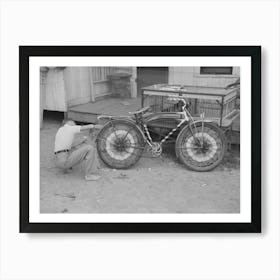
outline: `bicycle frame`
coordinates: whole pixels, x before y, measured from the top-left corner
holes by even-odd
[[[99,116],[98,119],[99,120],[103,118],[107,118],[111,120],[109,122],[113,123],[112,122],[112,121],[117,120],[127,121],[135,126],[141,133],[144,139],[145,143],[146,143],[152,148],[154,148],[155,144],[161,149],[162,145],[177,131],[178,131],[183,124],[189,123],[190,130],[196,141],[201,145],[200,140],[195,137],[195,132],[194,134],[193,128],[193,126],[196,131],[196,123],[204,123],[204,116],[199,121],[195,121],[190,113],[187,108],[187,104],[185,100],[182,98],[175,97],[171,96],[169,100],[182,101],[183,103],[182,110],[181,112],[177,112],[174,114],[178,115],[178,118],[182,117],[182,120],[178,123],[176,127],[171,130],[168,134],[166,134],[160,142],[154,142],[151,137],[150,132],[144,118],[143,113],[137,113],[137,111],[134,115],[135,117],[135,121],[134,119],[127,116],[121,116],[117,117],[111,116]],[[125,136],[123,140],[125,140],[126,136]]]

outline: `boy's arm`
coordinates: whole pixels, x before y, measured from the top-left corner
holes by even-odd
[[[81,126],[80,131],[84,131],[87,130],[95,128],[94,127],[94,125],[92,124],[88,124],[90,125],[85,125]]]
[[[82,140],[74,141],[73,145],[72,143],[72,148],[74,148],[84,143],[88,142],[88,139],[85,135],[84,138]],[[92,130],[95,126],[92,124],[87,125],[79,126],[79,131],[81,132],[87,130]]]

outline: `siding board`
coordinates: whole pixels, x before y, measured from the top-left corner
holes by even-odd
[[[64,75],[67,100],[67,104],[68,106],[72,106],[81,104],[92,101],[91,100],[91,88],[92,88],[91,84],[90,73],[88,67],[67,67],[64,71]]]

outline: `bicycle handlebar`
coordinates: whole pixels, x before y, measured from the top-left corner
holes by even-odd
[[[167,99],[171,101],[182,101],[186,106],[187,103],[185,99],[186,98],[175,96],[170,95]]]

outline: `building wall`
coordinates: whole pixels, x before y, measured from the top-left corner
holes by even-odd
[[[229,84],[234,82],[240,75],[240,67],[233,67],[233,75],[200,75],[200,67],[169,67],[168,82],[170,84],[194,85],[197,86],[221,87],[224,87]],[[134,67],[116,67],[115,70],[117,72],[125,72],[132,73]],[[134,77],[134,79],[136,78],[138,77]]]
[[[220,87],[224,87],[229,84],[235,81],[240,75],[240,68],[238,67],[233,67],[233,74],[231,75],[201,75],[200,72],[200,67],[169,67],[169,84],[195,85],[199,86]]]
[[[46,69],[40,71],[41,87],[40,91],[42,108],[46,110],[59,111],[66,112],[69,107],[86,103],[93,101],[97,98],[110,94],[110,82],[107,77],[115,69],[111,67],[41,67]]]
[[[66,97],[67,107],[72,106],[90,102],[91,100],[91,90],[92,88],[89,67],[66,67],[64,70],[64,80],[66,93]]]
[[[90,82],[92,86],[91,91],[91,101],[93,101],[101,99],[111,94],[111,83],[108,77],[108,75],[112,74],[116,69],[115,68],[117,67],[91,67],[89,68],[91,81]]]
[[[66,92],[65,87],[63,70],[53,67],[49,67],[46,72],[42,71],[40,72],[41,76],[41,99],[43,104],[42,105],[45,110],[58,111],[66,111],[67,109],[66,98]]]
[[[131,81],[131,97],[137,97],[137,88],[136,79],[137,71],[136,67],[67,67],[63,69],[51,67],[45,74],[44,80],[41,75],[41,83],[42,107],[47,110],[62,111],[66,112],[69,107],[90,102],[111,94],[111,84],[106,75],[116,72],[126,72],[132,74]],[[239,77],[240,73],[239,67],[233,67],[233,75],[200,75],[200,67],[169,67],[168,82],[170,84],[177,84],[194,85],[216,87],[224,87],[234,81]]]
[[[103,97],[110,94],[111,89],[110,86],[110,82],[108,79],[108,75],[115,71],[115,67],[67,67],[64,71],[64,77],[66,90],[67,102],[68,107],[82,104],[90,102]]]
[[[41,95],[42,107],[46,110],[66,112],[69,106],[81,104],[89,102],[91,99],[91,87],[90,78],[89,74],[88,67],[68,67],[64,68],[52,67],[48,67],[46,71],[41,71]]]

